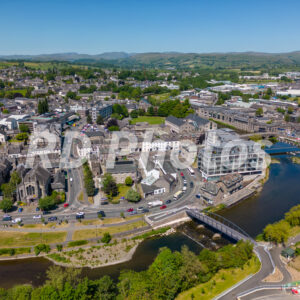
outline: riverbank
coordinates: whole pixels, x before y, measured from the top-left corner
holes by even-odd
[[[291,161],[296,164],[300,164],[300,157],[294,156],[292,158],[291,156]]]
[[[258,272],[261,265],[258,258],[254,256],[241,268],[237,268],[223,269],[218,272],[207,282],[198,285],[180,294],[176,298],[176,300],[196,299],[207,300],[213,299],[215,297],[242,280],[247,277]]]

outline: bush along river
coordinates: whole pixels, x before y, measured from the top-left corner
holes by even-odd
[[[218,213],[238,225],[254,237],[261,232],[266,225],[282,219],[285,213],[293,206],[299,204],[300,196],[300,165],[292,163],[290,157],[283,155],[276,157],[281,163],[271,165],[269,179],[265,184],[260,194],[237,204]],[[92,269],[88,268],[83,268],[82,276],[87,276],[91,279],[97,279],[104,275],[108,275],[117,280],[121,270],[128,269],[138,271],[145,270],[154,260],[157,255],[160,248],[167,247],[173,250],[180,250],[183,245],[187,245],[192,252],[199,253],[204,246],[211,249],[217,249],[229,242],[195,222],[189,222],[179,226],[176,233],[166,236],[156,237],[144,240],[137,248],[131,260],[126,262],[114,265]],[[41,285],[46,280],[46,271],[53,263],[46,258],[38,257],[36,258],[14,260],[0,261],[0,287],[10,288],[14,285],[29,283],[35,286]]]

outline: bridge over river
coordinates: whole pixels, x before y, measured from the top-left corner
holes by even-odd
[[[243,240],[247,240],[256,245],[256,241],[251,237],[242,229],[240,227],[221,216],[210,212],[206,212],[206,213],[201,212],[197,209],[191,209],[191,208],[186,210],[187,215],[192,218],[197,220],[211,228],[223,234],[229,238],[236,241]]]

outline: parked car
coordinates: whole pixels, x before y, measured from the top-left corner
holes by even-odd
[[[43,211],[42,213],[43,215],[50,214],[50,212],[48,211]]]
[[[190,188],[193,188],[194,187],[194,183],[192,182],[190,182]]]
[[[64,203],[64,206],[65,208],[69,206],[69,204],[68,203]]]
[[[128,211],[126,212],[131,212],[135,209],[132,208],[130,208],[126,210]]]
[[[6,214],[5,214],[2,219],[2,221],[11,221],[12,219],[12,217],[10,215]]]
[[[164,209],[168,207],[166,205],[162,205],[160,208],[160,209]]]
[[[32,217],[34,218],[32,219],[41,219],[41,215],[36,215]]]
[[[40,208],[38,207],[36,207],[36,211],[40,211]]]
[[[52,216],[48,218],[48,221],[53,222],[53,221],[57,221],[58,218],[56,216]]]
[[[104,211],[101,210],[97,212],[98,217],[105,217],[106,216]]]
[[[130,215],[134,215],[138,213],[137,212],[136,210],[132,210],[130,213]]]
[[[164,203],[169,204],[173,201],[171,199],[167,199],[169,200],[165,200],[167,201]]]
[[[196,198],[201,198],[201,194],[196,194],[196,196],[195,194]]]
[[[20,214],[23,210],[24,209],[20,207],[19,209],[18,207],[18,211]]]
[[[187,184],[187,180],[185,179],[183,180],[184,184]]]
[[[183,172],[182,171],[180,174],[183,178],[184,176]]]
[[[83,219],[84,217],[84,212],[80,212],[76,213],[76,219]]]
[[[16,223],[22,222],[22,219],[20,218],[16,218],[13,220],[12,221],[13,224],[18,224]]]
[[[142,213],[144,212],[144,207],[138,207],[137,210],[137,212]]]

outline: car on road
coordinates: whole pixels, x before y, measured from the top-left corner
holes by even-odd
[[[49,223],[50,222],[57,221],[58,218],[56,216],[52,216],[48,218]]]
[[[138,213],[137,212],[136,210],[132,210],[130,213],[130,215],[134,215]]]
[[[42,213],[43,215],[50,214],[50,212],[48,211],[43,211]]]
[[[10,215],[6,214],[5,214],[2,219],[2,221],[11,221],[12,219],[12,217]]]
[[[187,180],[185,179],[183,180],[184,184],[187,184]]]
[[[144,207],[138,207],[137,210],[137,212],[142,213],[144,212]]]
[[[37,206],[35,210],[37,211],[40,211],[40,208],[38,207]]]
[[[164,209],[168,207],[166,205],[162,205],[160,208],[160,209]]]
[[[130,208],[126,210],[128,211],[126,212],[131,212],[135,209],[132,208]]]
[[[69,204],[68,203],[64,203],[64,206],[65,208],[69,206]]]
[[[85,214],[84,212],[77,212],[76,215],[81,216]]]
[[[194,187],[194,183],[192,182],[190,182],[190,188],[193,188]]]
[[[167,199],[169,200],[165,200],[167,201],[164,203],[169,204],[173,201],[171,199]]]
[[[74,181],[73,180],[72,176],[70,179],[70,182]]]
[[[41,219],[42,216],[40,215],[35,215],[34,214],[33,219]]]
[[[20,218],[16,218],[13,220],[12,221],[13,224],[18,224],[16,223],[22,222],[22,219]]]
[[[183,172],[182,171],[180,174],[183,178],[184,176]]]
[[[23,210],[24,209],[20,207],[19,209],[18,207],[18,211],[20,214]]]
[[[101,210],[97,212],[98,217],[105,217],[106,215],[104,211]]]
[[[198,197],[200,199],[201,198],[201,194],[197,194],[195,195],[197,199]]]

